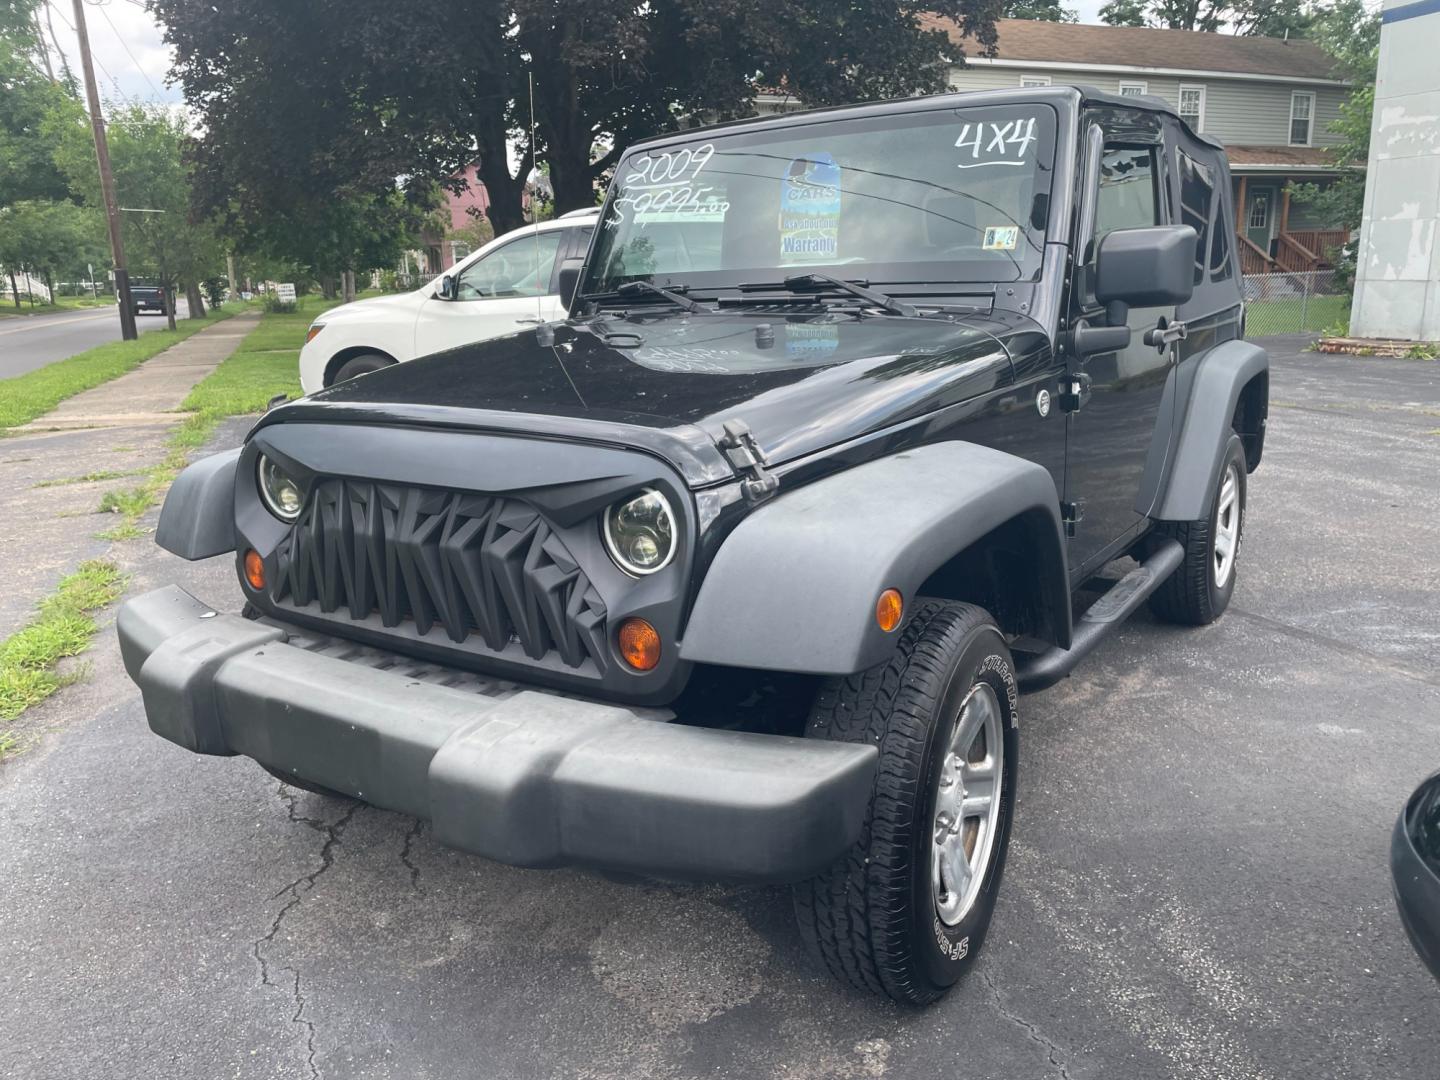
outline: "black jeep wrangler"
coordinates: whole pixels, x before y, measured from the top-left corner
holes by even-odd
[[[915,1004],[937,999],[975,957],[992,914],[1016,802],[1018,694],[1053,684],[1144,601],[1171,622],[1206,624],[1224,611],[1234,586],[1248,475],[1260,461],[1267,414],[1268,357],[1245,340],[1226,156],[1160,101],[1060,87],[898,101],[691,130],[637,146],[622,157],[588,256],[555,266],[553,286],[572,296],[570,319],[379,371],[265,413],[241,449],[197,462],[179,477],[163,507],[157,542],[189,560],[234,552],[245,612],[225,615],[172,586],[130,600],[118,619],[122,652],[156,733],[200,754],[246,754],[290,784],[425,817],[444,844],[522,867],[589,866],[670,877],[792,883],[800,929],[826,968],[855,985]]]

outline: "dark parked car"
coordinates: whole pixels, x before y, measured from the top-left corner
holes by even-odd
[[[1397,822],[1392,837],[1391,862],[1396,899],[1402,922],[1418,954],[1432,973],[1440,980],[1440,772],[1420,786],[1408,801]]]
[[[1234,587],[1248,476],[1261,460],[1267,412],[1268,357],[1245,340],[1226,156],[1160,101],[1058,87],[901,101],[691,130],[633,148],[621,160],[588,256],[561,271],[572,318],[366,375],[266,413],[239,449],[191,465],[166,499],[157,542],[190,560],[234,552],[245,611],[226,615],[172,586],[130,600],[119,617],[121,646],[156,733],[199,753],[248,755],[290,784],[429,818],[440,842],[519,866],[596,866],[678,878],[792,882],[801,933],[836,977],[908,1003],[932,1002],[973,962],[991,919],[1016,804],[1018,695],[1056,682],[1143,602],[1168,621],[1204,625],[1224,612]]]
[[[134,314],[138,315],[149,310],[160,315],[165,313],[165,298],[161,287],[131,284],[130,289],[131,301]]]

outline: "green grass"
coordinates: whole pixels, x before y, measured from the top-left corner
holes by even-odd
[[[33,484],[33,489],[40,489],[111,480],[139,474],[134,470],[103,470],[76,476],[52,479]]]
[[[300,300],[295,314],[263,314],[260,325],[245,337],[238,349],[190,392],[180,408],[193,414],[171,435],[171,449],[188,450],[204,445],[221,419],[263,411],[268,402],[279,394],[298,396],[301,392],[297,361],[307,328],[319,313],[336,306],[335,302],[309,297]]]
[[[0,381],[0,431],[27,423],[47,413],[66,398],[119,377],[171,346],[232,313],[223,310],[218,313],[212,312],[202,319],[189,319],[179,322],[176,331],[161,330],[147,333],[134,341],[109,343],[20,376]]]
[[[237,350],[191,390],[180,409],[191,414],[169,435],[167,456],[156,466],[144,472],[145,479],[133,488],[105,493],[97,511],[121,515],[122,522],[95,535],[101,540],[124,541],[145,535],[138,521],[157,501],[187,461],[188,452],[206,444],[219,422],[227,417],[260,412],[276,394],[299,395],[298,357],[306,329],[317,314],[336,304],[316,298],[301,299],[295,314],[264,314],[259,325],[246,336]]]
[[[95,299],[88,297],[61,297],[53,304],[37,304],[32,308],[27,301],[22,299],[22,307],[17,310],[10,295],[6,294],[0,304],[0,317],[22,317],[61,313],[68,311],[96,308],[115,307],[114,298],[108,296]]]
[[[1300,296],[1251,302],[1246,305],[1246,336],[1263,336],[1279,334],[1319,333],[1330,327],[1348,322],[1351,303],[1349,296],[1317,296],[1303,302]]]
[[[84,652],[98,628],[93,615],[119,598],[125,581],[113,562],[87,561],[60,582],[56,592],[42,601],[32,621],[0,644],[0,720],[11,721],[67,683],[67,679],[55,670],[60,659]],[[0,732],[0,756],[15,746],[15,739],[11,733]]]

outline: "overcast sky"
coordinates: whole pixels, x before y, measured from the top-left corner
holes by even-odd
[[[160,28],[138,0],[86,0],[87,25],[103,98],[119,97],[149,101],[179,102],[182,96],[178,87],[167,87],[165,80],[169,65],[169,50],[162,42]],[[72,5],[60,0],[51,0],[51,15],[56,37],[79,75]],[[1104,0],[1082,0],[1075,5],[1083,22],[1098,22],[1098,11]]]

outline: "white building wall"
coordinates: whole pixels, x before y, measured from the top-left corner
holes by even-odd
[[[1440,213],[1440,65],[1435,62],[1440,40],[1440,10],[1424,0],[1385,0],[1363,219],[1360,234],[1356,288],[1352,308],[1351,331],[1355,336],[1440,341],[1440,246],[1436,236]]]

